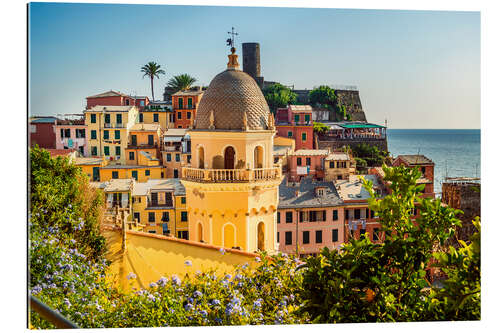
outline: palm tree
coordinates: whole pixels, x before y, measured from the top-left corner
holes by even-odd
[[[190,76],[190,75],[186,74],[182,74],[180,75],[174,76],[173,78],[169,80],[167,86],[167,90],[172,92],[174,93],[180,91],[186,90],[190,88],[195,81],[196,83],[196,78]]]
[[[161,74],[165,74],[164,70],[160,69],[161,66],[155,62],[149,62],[141,68],[141,73],[142,71],[144,73],[143,77],[149,77],[151,81],[152,99],[154,102],[154,96],[153,81],[155,77],[159,79],[159,75]]]

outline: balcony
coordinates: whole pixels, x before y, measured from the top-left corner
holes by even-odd
[[[115,124],[109,123],[104,123],[104,128],[125,128],[125,125],[122,123],[113,123]]]
[[[127,149],[157,149],[158,147],[158,145],[156,144],[145,144],[143,143],[139,144],[131,142],[127,147]]]
[[[282,175],[281,168],[279,167],[275,167],[271,168],[251,169],[209,169],[187,168],[182,168],[182,178],[186,180],[201,182],[235,182],[235,183],[264,181],[275,180],[280,180]]]

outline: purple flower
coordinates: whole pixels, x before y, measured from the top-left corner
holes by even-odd
[[[258,298],[260,299],[256,299],[258,300],[254,301],[253,306],[255,308],[260,308],[262,305],[262,299]]]
[[[131,272],[128,276],[127,274],[127,278],[128,280],[137,278],[137,276],[133,273]]]
[[[232,275],[230,274],[226,274],[225,277],[226,280],[230,280],[232,277]]]
[[[189,302],[191,305],[194,301],[194,299],[190,297],[187,299],[188,304]]]
[[[220,305],[221,304],[220,300],[216,299],[215,299],[212,301],[212,305]]]
[[[255,260],[257,262],[261,262],[261,258],[260,257],[256,257]]]
[[[197,290],[198,291],[195,291],[193,295],[195,298],[199,298],[203,296],[203,293]]]
[[[200,313],[203,317],[206,317],[208,314],[206,310],[201,310]]]
[[[154,282],[151,282],[150,284],[150,288],[156,288],[157,286],[158,285]]]
[[[181,281],[177,275],[173,275],[172,278],[172,283],[176,284],[176,285],[180,286],[181,282]]]
[[[242,279],[242,275],[240,274],[236,274],[234,279],[237,280],[241,280]]]
[[[185,306],[185,310],[187,311],[191,311],[193,309],[193,305],[189,303],[188,302]]]
[[[156,301],[156,298],[151,294],[150,293],[147,297],[148,299],[154,302]]]
[[[219,251],[220,253],[224,255],[226,252],[224,248],[220,248]]]
[[[185,263],[185,265],[191,267],[192,266],[192,262],[190,260],[186,260]]]
[[[64,300],[64,304],[69,307],[71,306],[71,305],[70,301],[66,298]]]
[[[165,286],[168,281],[169,280],[165,277],[162,277],[157,281],[158,285],[163,286]]]
[[[38,285],[34,287],[31,292],[35,295],[42,291],[42,288]]]

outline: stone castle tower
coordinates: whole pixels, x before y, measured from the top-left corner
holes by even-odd
[[[264,83],[264,79],[261,75],[260,52],[260,43],[242,43],[243,51],[243,71],[252,77],[257,83],[261,88]]]
[[[275,166],[273,159],[273,138],[275,134],[274,120],[261,90],[252,77],[239,69],[238,58],[233,47],[227,68],[212,80],[199,105],[194,127],[189,133],[192,144],[192,158],[191,167],[183,168],[182,181],[186,189],[186,196],[188,204],[189,239],[229,248],[237,248],[251,252],[258,250],[277,251],[276,228],[276,217],[279,195],[278,188],[282,178],[280,165]]]

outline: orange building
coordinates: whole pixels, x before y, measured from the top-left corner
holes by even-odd
[[[194,123],[195,118],[198,105],[203,95],[203,91],[200,86],[195,90],[180,91],[172,95],[172,105],[174,112],[174,122],[175,128],[192,128]]]
[[[125,148],[126,165],[159,165],[160,149],[160,139],[162,134],[162,130],[160,124],[136,124],[131,127],[129,131],[129,141],[127,148]],[[157,160],[157,163],[153,162]]]

